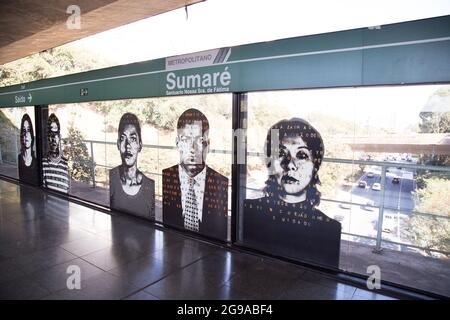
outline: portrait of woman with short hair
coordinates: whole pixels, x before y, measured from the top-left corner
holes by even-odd
[[[265,197],[244,201],[243,234],[246,243],[274,254],[326,266],[339,267],[341,224],[323,213],[317,208],[320,202],[320,193],[316,186],[320,184],[319,171],[323,159],[324,151],[323,141],[319,132],[305,120],[297,118],[279,121],[270,128],[266,138],[266,146],[267,166],[269,173],[264,191]]]
[[[142,149],[142,140],[140,123],[136,115],[129,113],[125,113],[120,120],[118,130],[117,146],[121,159],[122,164],[110,170],[109,175],[110,199],[110,208],[149,219],[154,219],[155,199],[155,182],[138,169],[138,156]]]

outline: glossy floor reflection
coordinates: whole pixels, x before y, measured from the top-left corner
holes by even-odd
[[[229,299],[391,299],[384,296],[338,282],[321,274],[306,270],[291,264],[224,249],[218,246],[191,239],[175,232],[158,230],[149,223],[121,215],[109,215],[47,194],[35,188],[20,186],[0,180],[0,299]],[[79,269],[81,277],[81,289],[70,290],[67,285],[70,275],[67,271],[74,266]]]

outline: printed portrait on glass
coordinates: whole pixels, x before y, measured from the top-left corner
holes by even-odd
[[[49,117],[47,123],[48,153],[42,160],[43,186],[53,190],[65,193],[68,193],[70,188],[70,177],[68,169],[68,160],[63,156],[61,143],[60,122],[53,112]]]
[[[142,149],[142,139],[140,123],[136,115],[129,113],[124,113],[120,120],[118,130],[117,146],[121,159],[121,165],[109,170],[110,203],[110,208],[129,213],[138,216],[150,219],[154,219],[155,198],[155,182],[138,169],[138,156]]]
[[[177,124],[177,130],[176,145],[179,152],[180,160],[179,164],[163,170],[163,222],[180,228],[223,240],[227,239],[227,213],[228,179],[205,164],[210,143],[209,136],[209,121],[203,113],[195,109],[187,109],[179,118]]]
[[[320,193],[316,186],[320,184],[319,175],[319,170],[324,154],[324,146],[320,133],[305,120],[297,118],[282,120],[271,127],[266,138],[266,146],[267,166],[269,173],[264,191],[266,195],[260,199],[244,200],[244,242],[275,254],[319,264],[338,268],[339,264],[341,229],[341,224],[337,221],[328,217],[317,208],[320,202]]]
[[[39,185],[39,173],[37,160],[33,149],[35,140],[31,118],[28,114],[24,114],[21,121],[20,132],[20,154],[18,155],[18,159],[19,179],[28,183],[35,185]]]

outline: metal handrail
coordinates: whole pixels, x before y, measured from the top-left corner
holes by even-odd
[[[350,202],[341,200],[337,200],[325,198],[321,197],[321,201],[338,203],[343,204],[347,204],[353,206],[362,206],[374,208],[379,208],[379,206],[369,205],[364,203],[354,202]],[[406,211],[401,209],[397,211],[401,212],[399,213],[409,213],[413,215],[419,215],[429,217],[434,217],[444,219],[450,219],[450,216],[444,216],[436,214],[431,213],[427,213],[411,210],[413,211]],[[261,191],[261,189],[257,189],[249,187],[241,187],[241,189],[246,190],[257,191]],[[398,209],[393,207],[385,206],[386,209],[396,210]],[[154,174],[158,174],[154,173],[152,174]]]
[[[450,254],[450,252],[433,249],[429,249],[427,248],[421,247],[411,244],[399,242],[394,241],[386,239],[384,239],[381,241],[388,243],[397,245],[401,245],[420,250],[426,250],[432,252],[448,255]],[[347,232],[342,232],[343,235],[345,235],[363,238],[376,241],[378,239],[377,238],[369,236],[355,234]]]
[[[412,210],[413,211],[407,211],[400,209],[399,212],[405,214],[418,215],[427,217],[431,217],[445,220],[450,219],[450,216],[445,216],[432,213],[428,213],[416,211]],[[353,206],[361,206],[370,207],[376,209],[380,207],[363,203],[355,202],[351,202],[326,198],[321,198],[321,201],[337,203],[343,204],[347,204]],[[161,176],[163,174],[149,171],[143,171],[145,173],[156,176]],[[255,191],[260,191],[262,190],[249,187],[241,187],[241,189]],[[100,164],[97,164],[96,166],[108,169],[112,169],[114,167]],[[383,208],[393,210],[397,210],[397,208],[386,206]],[[231,184],[228,186],[231,187]]]
[[[406,213],[406,211],[395,208],[384,206],[386,176],[387,168],[400,166],[405,168],[446,172],[450,172],[450,167],[444,167],[403,163],[382,161],[362,160],[345,159],[335,158],[324,158],[323,162],[337,163],[342,164],[358,164],[373,166],[377,166],[381,167],[381,183],[382,189],[380,206],[375,206],[364,204],[323,198],[324,201],[340,203],[352,205],[367,206],[374,208],[378,208],[379,212],[378,219],[377,237],[376,238],[348,233],[343,232],[343,234],[376,240],[376,246],[374,252],[382,252],[382,242],[392,243],[398,245],[404,245],[412,248],[445,254],[450,254],[450,252],[424,248],[410,244],[397,242],[382,238],[382,233],[384,213],[384,209],[392,209],[396,210],[400,213]],[[93,144],[112,145],[116,145],[116,142],[92,140],[83,140],[84,143],[90,143],[91,159],[94,164]],[[443,219],[450,219],[450,217],[429,213],[424,213],[410,210],[410,214]],[[143,144],[143,148],[157,149],[176,150],[178,147],[162,145]],[[231,155],[232,151],[228,150],[212,149],[208,151],[214,153]],[[93,187],[95,187],[95,166],[111,169],[111,166],[96,164],[92,171]],[[247,152],[247,156],[256,157],[265,157],[265,153],[251,152]],[[161,173],[145,172],[154,175],[161,176]],[[244,187],[246,189],[259,191],[261,190]]]
[[[441,171],[446,172],[450,172],[450,167],[435,166],[425,165],[421,165],[405,163],[383,161],[361,160],[348,159],[338,158],[330,158],[324,157],[323,162],[341,163],[350,164],[359,164],[376,166],[385,167],[397,167],[401,165],[402,168],[407,168],[423,170]],[[143,144],[143,147],[148,148],[160,149],[173,150],[177,150],[178,147],[161,145]],[[116,142],[103,141],[93,140],[83,140],[83,142],[101,144],[116,145]],[[228,150],[216,149],[210,149],[209,152],[213,153],[228,154],[232,155],[232,151]],[[258,157],[266,157],[265,153],[255,152],[247,152],[247,156]]]

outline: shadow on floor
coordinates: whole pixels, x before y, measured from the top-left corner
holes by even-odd
[[[147,223],[122,215],[111,215],[88,208],[25,186],[20,186],[0,180],[0,299],[249,299],[392,299],[382,295],[339,282],[326,275],[276,260],[262,258],[245,253],[232,251],[198,240],[194,240],[169,230],[162,231]],[[67,283],[69,267],[81,271],[81,290],[68,290]],[[360,264],[368,263],[362,255]]]

